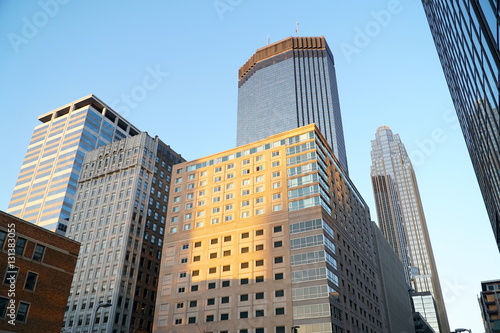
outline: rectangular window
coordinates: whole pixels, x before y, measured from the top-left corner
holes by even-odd
[[[0,250],[3,249],[3,248],[7,234],[6,232],[0,230]]]
[[[283,263],[283,258],[281,255],[280,257],[276,257],[274,258],[274,262],[275,264],[282,263]]]
[[[44,254],[45,248],[46,247],[39,244],[37,244],[34,251],[33,256],[33,260],[38,261],[42,261],[43,256]]]
[[[240,314],[240,318],[248,318],[248,311],[241,311]]]
[[[259,292],[255,294],[255,296],[256,300],[263,299],[264,299],[264,292]]]
[[[248,301],[249,297],[248,298],[248,294],[241,294],[240,297],[240,301]]]
[[[211,298],[207,299],[207,305],[214,305],[215,303],[215,298]]]
[[[28,275],[27,275],[24,287],[24,289],[32,291],[35,289],[36,281],[37,283],[38,274],[32,272],[28,272]]]
[[[22,322],[26,322],[29,308],[29,304],[28,303],[20,302],[18,308],[16,317],[16,321]]]
[[[255,317],[264,317],[264,310],[256,310],[255,313]]]
[[[19,237],[18,237],[16,241],[15,252],[15,254],[19,255],[23,255],[24,250],[27,240],[23,238]]]

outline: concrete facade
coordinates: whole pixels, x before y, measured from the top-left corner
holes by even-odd
[[[68,236],[83,243],[76,269],[64,321],[65,332],[86,332],[92,324],[92,317],[95,313],[95,328],[99,333],[151,332],[157,291],[159,268],[163,242],[172,165],[182,161],[181,157],[156,137],[152,138],[146,133],[141,133],[135,136],[114,142],[87,153],[82,164],[82,170],[76,193],[72,216],[69,223]],[[96,307],[100,304],[110,302],[111,306],[102,308],[96,313]]]
[[[166,230],[155,315],[154,332],[194,332],[287,333],[297,326],[297,333],[355,332],[359,331],[386,332],[380,281],[368,207],[342,169],[315,125],[311,124],[230,150],[174,166]]]

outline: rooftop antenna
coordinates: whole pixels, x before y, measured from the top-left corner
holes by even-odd
[[[299,35],[299,23],[300,22],[296,21],[296,29],[295,30],[297,38]]]
[[[270,38],[271,37],[267,36],[267,45],[271,44],[270,43]]]

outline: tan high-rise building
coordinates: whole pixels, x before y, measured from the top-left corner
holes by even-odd
[[[223,152],[174,166],[167,218],[153,332],[169,332],[289,333],[295,330],[300,333],[362,332],[386,332],[380,283],[368,208],[350,180],[346,176],[325,140],[314,123]]]

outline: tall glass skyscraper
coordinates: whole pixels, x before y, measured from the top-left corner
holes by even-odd
[[[259,49],[239,70],[238,96],[237,139],[238,146],[266,138],[269,136],[312,123],[316,124],[332,148],[344,171],[348,171],[339,100],[337,88],[334,59],[324,37],[290,37]]]
[[[500,94],[500,78],[499,74],[500,62],[500,27],[500,2],[490,0],[470,0],[448,1],[424,0],[422,1],[450,91],[479,184],[498,246],[500,250],[500,138],[499,134],[500,120],[499,114]]]
[[[383,126],[377,129],[376,138],[372,142],[371,160],[372,158],[371,175],[379,226],[388,242],[399,256],[406,271],[407,281],[416,292],[431,292],[435,299],[437,310],[437,319],[425,318],[436,332],[450,332],[444,302],[427,227],[416,178],[412,165],[405,148],[398,135],[394,135],[389,127]]]
[[[95,96],[90,95],[37,117],[42,124],[35,127],[7,211],[11,214],[50,230],[65,234],[77,187],[77,183],[85,153],[113,141],[138,134],[139,130],[118,115]]]

